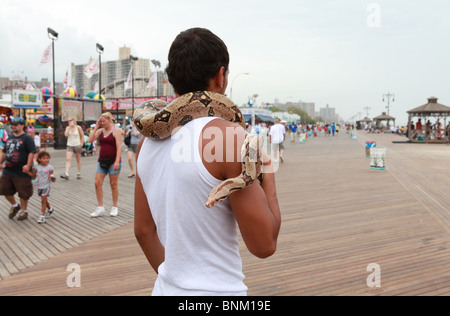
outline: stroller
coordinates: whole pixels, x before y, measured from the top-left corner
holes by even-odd
[[[85,157],[91,155],[89,156],[94,156],[95,154],[95,144],[85,141],[83,148],[82,156]]]

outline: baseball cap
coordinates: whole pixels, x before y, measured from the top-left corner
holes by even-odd
[[[21,117],[16,117],[12,120],[11,124],[20,124],[25,125],[25,120]]]

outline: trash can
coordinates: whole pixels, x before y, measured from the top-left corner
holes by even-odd
[[[371,148],[375,148],[376,146],[376,142],[374,141],[368,141],[364,143],[366,144],[365,145],[366,157],[370,157],[370,150]]]
[[[300,133],[299,136],[299,143],[306,143],[306,139],[307,139],[306,133]]]
[[[385,170],[386,166],[386,148],[370,148],[370,170],[374,171],[377,170]]]

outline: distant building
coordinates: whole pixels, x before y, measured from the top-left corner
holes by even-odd
[[[101,67],[101,82],[102,88],[101,94],[108,99],[117,98],[130,98],[132,94],[132,89],[125,90],[125,86],[132,65],[130,59],[131,49],[125,46],[119,48],[119,60],[102,62]],[[175,94],[171,85],[167,83],[165,73],[157,71],[158,83],[158,90],[147,88],[149,80],[152,75],[150,67],[150,59],[140,58],[134,62],[134,97],[139,97],[162,96]],[[72,77],[79,96],[86,95],[89,91],[93,91],[94,87],[99,80],[99,74],[95,74],[90,78],[83,74],[87,64],[81,65],[74,65],[72,62]],[[166,82],[166,91],[164,91],[164,82]]]
[[[0,95],[6,91],[10,91],[14,89],[26,89],[27,84],[31,84],[35,88],[40,89],[44,87],[51,87],[52,83],[48,78],[43,78],[39,81],[29,81],[26,76],[13,75],[12,78],[6,77],[0,77]],[[56,82],[56,90],[58,95],[63,92],[63,82]]]
[[[305,102],[300,101],[296,102],[288,102],[283,104],[281,103],[275,102],[275,106],[283,110],[287,110],[290,107],[292,107],[300,109],[304,111],[312,118],[316,117],[315,112],[315,103],[313,102]],[[279,99],[275,99],[276,102]]]
[[[328,104],[327,104],[325,108],[320,108],[320,112],[319,115],[325,123],[330,123],[337,122],[338,117],[337,116],[335,110],[335,108],[330,108]]]

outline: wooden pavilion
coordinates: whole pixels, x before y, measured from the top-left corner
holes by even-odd
[[[385,113],[387,112],[382,112],[382,114],[378,116],[373,118],[373,119],[375,126],[381,129],[381,122],[386,121],[386,127],[389,131],[390,124],[390,121],[394,122],[393,123],[394,126],[395,124],[395,117],[390,116]]]
[[[447,119],[450,115],[450,107],[437,103],[438,98],[434,97],[430,97],[427,104],[418,107],[408,111],[408,137],[411,142],[420,142],[433,143],[448,142],[445,138],[445,130],[447,127]],[[415,118],[421,119],[423,125],[421,129],[414,125],[413,119]],[[436,120],[434,129],[431,128],[430,118],[435,118]],[[439,120],[444,119],[444,125]],[[414,126],[414,129],[410,128]]]

